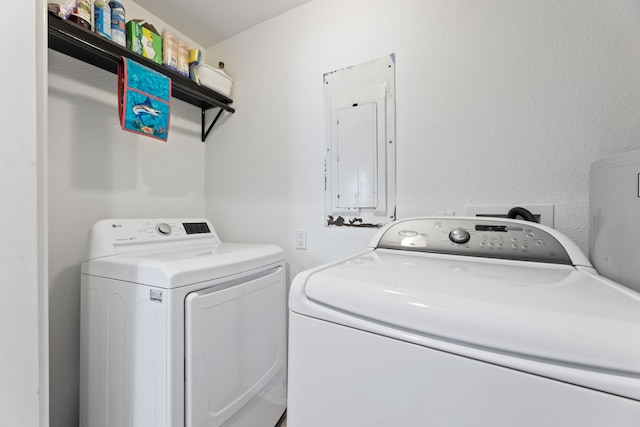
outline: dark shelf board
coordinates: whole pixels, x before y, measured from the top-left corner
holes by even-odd
[[[165,67],[150,60],[84,28],[67,21],[63,20],[49,14],[48,35],[49,48],[80,60],[113,73],[117,73],[118,66],[122,61],[122,56],[127,57],[139,63],[170,77],[172,81],[172,95],[176,98],[205,110],[212,108],[219,108],[233,114],[236,110],[228,104],[233,103],[231,99],[208,88],[197,84],[191,80]]]

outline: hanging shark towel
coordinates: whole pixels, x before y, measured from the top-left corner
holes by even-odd
[[[119,87],[118,92],[119,116],[121,125],[124,130],[145,135],[165,141],[167,141],[170,117],[172,83],[170,78],[127,58],[123,57],[123,63],[119,65],[118,76]]]

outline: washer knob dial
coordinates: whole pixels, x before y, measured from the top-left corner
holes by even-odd
[[[458,227],[458,228],[453,229],[449,234],[449,239],[454,243],[458,244],[462,244],[467,243],[470,239],[470,233],[466,230],[463,228]]]
[[[163,235],[170,235],[172,232],[171,226],[169,224],[165,223],[161,223],[156,226],[156,230],[159,231],[157,232]]]

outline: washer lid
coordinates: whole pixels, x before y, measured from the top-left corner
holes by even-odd
[[[220,278],[262,267],[269,264],[279,262],[284,259],[283,251],[275,245],[257,244],[225,243],[210,241],[208,243],[176,248],[176,247],[128,253],[92,259],[83,263],[81,269],[83,274],[97,276],[169,289]]]
[[[571,266],[517,261],[509,261],[379,249],[330,267],[299,275],[293,282],[290,300],[290,310],[337,323],[349,324],[351,319],[357,319],[353,326],[404,340],[406,335],[425,337],[432,342],[453,344],[458,347],[481,349],[481,354],[498,354],[553,365],[553,373],[558,367],[611,373],[613,377],[633,378],[634,398],[640,400],[640,295],[600,277]],[[628,396],[630,387],[607,384],[606,391]],[[540,374],[556,377],[547,371]]]

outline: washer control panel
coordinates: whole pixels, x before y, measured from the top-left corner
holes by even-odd
[[[476,218],[422,218],[411,220],[400,221],[386,227],[375,248],[403,250],[507,259],[572,265],[571,259],[562,243],[547,231],[537,224],[523,221]]]

